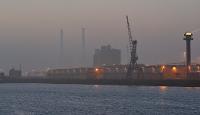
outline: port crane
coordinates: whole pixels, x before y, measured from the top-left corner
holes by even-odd
[[[133,40],[132,33],[131,34],[131,29],[128,16],[126,16],[127,27],[128,29],[129,42],[129,46],[131,55],[130,62],[129,62],[126,76],[128,79],[132,78],[133,71],[134,72],[137,68],[137,62],[138,58],[137,54],[136,50],[137,52],[137,40]]]

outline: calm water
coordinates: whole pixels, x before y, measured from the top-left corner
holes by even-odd
[[[134,86],[118,86],[84,85],[68,85],[46,84],[0,84],[0,115],[155,115],[159,114],[166,115],[200,115],[200,88],[189,88],[167,87],[156,87]]]

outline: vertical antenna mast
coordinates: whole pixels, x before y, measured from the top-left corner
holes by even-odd
[[[129,20],[127,15],[126,18],[128,31],[129,41],[131,57],[130,59],[130,63],[129,63],[126,77],[130,79],[131,78],[134,71],[135,69],[136,71],[137,62],[138,58],[136,52],[137,48],[136,50],[137,46],[137,40],[133,40],[131,32],[131,30]]]
[[[60,64],[64,64],[63,63],[64,58],[63,60],[64,53],[63,40],[63,29],[61,29],[60,32],[60,62],[59,60]]]
[[[86,50],[85,43],[85,28],[82,28],[82,65],[84,68],[85,64],[85,60],[86,62],[85,57]]]

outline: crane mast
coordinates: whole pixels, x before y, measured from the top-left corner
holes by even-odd
[[[126,17],[127,25],[128,29],[129,43],[129,45],[131,56],[127,71],[126,77],[130,79],[131,78],[134,71],[135,69],[136,71],[137,62],[138,58],[137,54],[136,50],[137,52],[137,40],[133,40],[133,39],[130,26],[129,19],[127,15]]]

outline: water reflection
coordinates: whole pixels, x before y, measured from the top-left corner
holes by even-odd
[[[99,85],[94,85],[95,88],[99,88]]]
[[[159,86],[160,93],[161,92],[166,92],[168,90],[168,86]]]
[[[186,90],[200,90],[200,87],[185,87]]]

